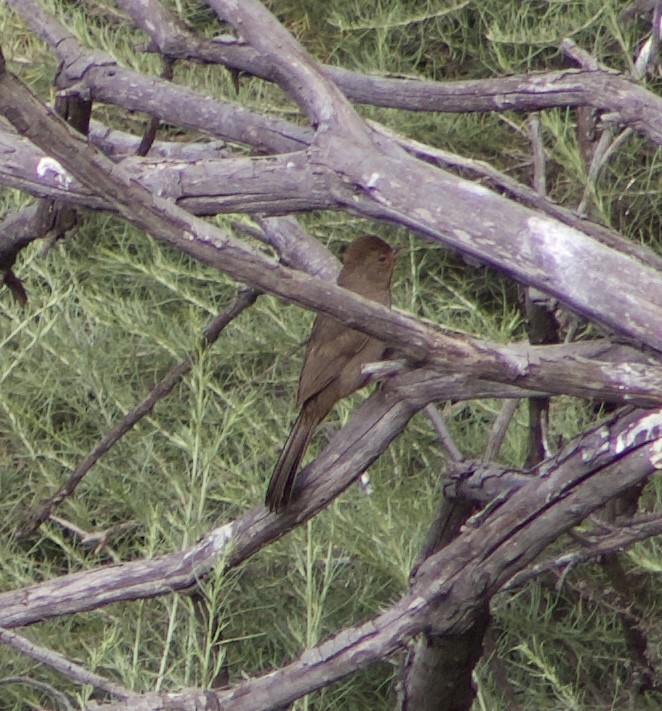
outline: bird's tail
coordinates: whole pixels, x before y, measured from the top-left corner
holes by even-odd
[[[271,511],[278,511],[288,504],[299,467],[301,461],[314,432],[320,421],[313,409],[304,405],[301,410],[293,426],[289,436],[282,450],[271,477],[265,499],[265,503]]]

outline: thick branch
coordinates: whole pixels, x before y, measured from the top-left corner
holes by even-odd
[[[302,471],[298,478],[295,501],[280,515],[268,514],[263,507],[254,508],[236,521],[213,531],[192,548],[148,561],[137,561],[80,573],[61,579],[32,586],[29,593],[18,591],[0,594],[0,626],[11,627],[29,624],[45,619],[95,608],[118,601],[158,596],[193,586],[198,576],[204,575],[225,555],[227,542],[233,542],[227,565],[237,565],[261,548],[285,534],[299,523],[312,517],[345,489],[380,455],[405,427],[411,417],[433,398],[448,399],[521,396],[521,390],[482,383],[455,376],[434,379],[423,374],[411,373],[395,377],[366,401],[318,457]]]
[[[477,80],[437,82],[428,80],[393,78],[355,72],[338,67],[319,65],[320,72],[335,83],[348,98],[355,102],[406,110],[444,112],[486,112],[511,110],[532,111],[568,106],[588,106],[617,113],[621,122],[630,125],[657,144],[662,143],[662,132],[658,118],[662,110],[662,99],[618,73],[600,69],[592,71],[570,69]],[[223,44],[197,37],[155,0],[138,3],[123,0],[119,2],[138,26],[147,33],[161,52],[169,56],[220,64],[272,81],[279,79],[269,58],[255,47],[238,44]]]
[[[175,199],[179,205],[196,215],[208,215],[226,212],[252,212],[256,210],[268,214],[318,209],[334,209],[340,205],[328,187],[336,181],[333,172],[311,167],[303,153],[266,158],[229,158],[223,148],[208,144],[175,143],[154,145],[153,151],[163,160],[125,159],[121,165],[140,183],[162,196]],[[578,217],[574,212],[552,202],[485,163],[468,159],[406,139],[372,122],[372,127],[396,141],[414,155],[441,166],[470,172],[527,206],[548,215],[649,266],[662,270],[662,259],[650,249],[630,241],[603,226]],[[24,190],[38,197],[47,197],[94,209],[113,209],[103,198],[86,191],[75,178],[62,187],[60,175],[54,170],[38,170],[47,155],[27,141],[21,141],[14,132],[0,127],[0,183]],[[108,154],[134,151],[141,139],[93,125],[92,141]],[[4,250],[11,230],[4,225],[0,242],[0,259]],[[220,159],[208,158],[209,152],[222,152]]]
[[[61,62],[59,83],[73,86],[72,90],[83,94],[92,100],[117,105],[131,111],[141,111],[170,123],[190,129],[213,134],[226,140],[253,146],[262,152],[277,153],[303,149],[312,139],[312,131],[289,122],[269,118],[248,109],[235,102],[213,99],[189,88],[161,79],[146,76],[118,65],[112,56],[101,50],[89,50],[81,46],[76,37],[36,0],[8,0],[7,4],[20,14],[31,29],[46,42]]]
[[[347,141],[347,130],[318,132],[316,144],[307,149],[311,167],[334,173],[334,181],[326,187],[338,205],[371,217],[396,221],[502,270],[520,282],[532,285],[564,301],[570,307],[586,317],[662,351],[662,279],[657,271],[592,240],[580,232],[518,205],[481,187],[407,157],[395,142],[374,133],[368,137],[357,125],[352,110],[340,99],[351,133],[351,140]],[[32,139],[54,155],[54,145],[45,137],[45,131],[31,130]],[[93,181],[89,187],[106,195],[118,194],[118,187]],[[310,62],[308,75],[317,77],[314,62],[304,54],[297,54],[293,61]],[[178,232],[196,233],[193,226],[180,221]],[[58,151],[59,160],[65,165],[71,154]],[[81,167],[69,165],[71,174],[80,177]],[[244,269],[238,278],[252,281]],[[288,64],[284,56],[279,65],[283,72]],[[167,238],[181,249],[181,239]],[[187,253],[200,252],[197,246],[191,245]],[[258,287],[276,293],[274,289],[255,283]],[[233,261],[224,259],[231,270]],[[136,223],[146,229],[146,222]],[[23,130],[28,133],[29,121]]]
[[[508,260],[507,273],[520,281],[531,284],[565,301],[574,309],[578,304],[567,296],[582,283],[580,311],[591,318],[637,338],[662,351],[662,337],[650,339],[650,318],[662,326],[662,283],[656,271],[639,265],[629,279],[620,272],[602,271],[601,266],[614,260],[610,249],[565,226],[538,216],[472,183],[468,183],[443,172],[432,174],[425,166],[405,158],[397,144],[377,135],[367,136],[347,101],[336,97],[334,117],[341,114],[345,121],[341,128],[331,123],[329,131],[317,134],[311,158],[315,163],[332,168],[338,176],[369,199],[363,209],[381,218],[388,217],[436,238],[444,216],[452,215],[443,239],[462,251],[502,269]],[[288,75],[285,85],[300,102],[304,89],[323,105],[334,95],[328,81],[322,77],[314,60],[290,37],[272,45],[269,37],[284,37],[284,28],[255,0],[245,0],[240,7],[230,2],[223,15],[236,25],[241,25],[241,32],[258,51],[267,53],[281,76]],[[595,294],[600,293],[607,298],[624,283],[629,284],[628,304],[614,310],[595,307]],[[645,325],[623,324],[622,315],[636,311],[647,312]],[[508,229],[517,237],[518,245],[508,244],[509,255],[503,246],[509,241],[502,238],[503,217],[509,213]],[[348,209],[356,209],[353,194],[345,205]],[[539,280],[532,280],[531,275],[542,267],[543,273]],[[211,5],[221,12],[220,3],[212,1]],[[662,112],[660,99],[655,118]]]
[[[475,377],[512,383],[555,393],[568,391],[568,382],[573,383],[573,391],[604,398],[644,398],[650,403],[662,400],[659,367],[628,364],[615,367],[574,358],[571,371],[555,359],[545,360],[545,351],[520,347],[511,349],[468,339],[454,338],[421,324],[415,319],[382,307],[325,281],[298,273],[250,250],[215,227],[197,219],[158,195],[153,195],[92,146],[74,134],[12,75],[6,72],[0,76],[0,107],[15,127],[63,164],[53,166],[61,181],[70,180],[63,166],[91,191],[101,193],[123,217],[164,242],[259,289],[290,299],[306,307],[317,309],[400,348],[404,353],[444,370],[455,369],[455,362],[462,362],[464,372]],[[592,245],[599,250],[607,250],[581,234],[546,221],[519,207],[534,233],[525,238],[526,246],[513,256],[525,262],[527,256],[550,267],[549,274],[542,274],[544,284],[557,277],[565,285],[570,277],[588,282],[587,309],[608,318],[609,298],[621,295],[620,281],[597,302],[589,276],[583,272],[584,262],[567,264],[568,274],[563,269],[568,251]],[[651,324],[662,321],[662,309],[654,302],[659,294],[662,303],[662,281],[659,275],[637,264],[630,293],[622,295],[628,302],[637,298],[637,312],[631,315],[632,322],[618,324],[622,330],[640,332],[645,324],[645,341],[662,347],[662,331],[651,330]],[[502,198],[468,182],[457,196],[475,194],[485,201]],[[600,289],[610,288],[611,274],[601,274]],[[470,240],[470,235],[461,230],[454,230],[462,242]],[[503,223],[503,215],[495,216],[490,230]],[[389,191],[400,178],[384,181]],[[625,256],[615,253],[611,259],[626,260]],[[549,259],[546,249],[559,258]],[[477,234],[486,229],[475,225]],[[435,169],[420,164],[426,172]],[[409,173],[414,178],[418,167]],[[503,254],[501,245],[494,245]]]
[[[225,555],[227,543],[232,543],[227,564],[233,566],[244,561],[258,550],[317,513],[342,491],[383,452],[416,412],[427,404],[433,395],[446,399],[461,397],[474,398],[480,391],[486,396],[500,397],[522,395],[514,388],[510,393],[502,387],[492,389],[455,377],[442,384],[429,379],[423,379],[413,388],[409,382],[416,374],[397,377],[377,392],[355,412],[350,421],[315,460],[300,473],[293,503],[281,515],[269,514],[261,507],[253,509],[234,522],[211,532],[192,548],[147,561],[136,561],[79,573],[0,595],[0,626],[11,627],[31,624],[41,620],[91,609],[119,601],[157,596],[189,588]],[[594,460],[602,467],[618,452],[606,447],[606,435],[620,436],[620,446],[627,448],[640,431],[629,424],[631,420],[647,422],[640,412],[629,420],[615,420],[609,426],[603,425],[569,445],[566,452],[583,453],[589,463]],[[564,452],[545,465],[553,472],[556,463],[564,461]],[[651,413],[649,440],[654,434],[653,427],[659,413]],[[550,474],[534,479],[538,485]],[[582,471],[587,474],[588,463]]]
[[[337,203],[329,192],[329,184],[335,180],[332,171],[311,165],[304,152],[267,157],[203,158],[187,160],[180,156],[173,159],[126,157],[121,160],[122,169],[134,180],[158,195],[175,200],[177,204],[196,215],[210,215],[235,212],[276,214],[335,208]],[[39,197],[46,197],[98,210],[116,211],[113,204],[71,177],[67,181],[48,161],[48,153],[0,127],[0,184],[23,190]]]
[[[306,651],[296,662],[216,696],[222,707],[238,711],[264,711],[287,704],[299,697],[376,662],[397,649],[427,626],[430,607],[436,605],[435,628],[441,633],[456,633],[465,628],[473,611],[530,562],[550,543],[612,497],[645,480],[659,466],[662,416],[659,411],[654,414],[637,412],[611,429],[605,427],[600,434],[601,447],[612,454],[609,464],[596,464],[590,473],[578,474],[560,458],[558,467],[516,492],[513,496],[467,524],[462,535],[423,563],[416,576],[411,592],[385,612],[365,624],[345,630],[317,647]],[[144,709],[161,708],[159,695],[144,696]],[[179,702],[185,703],[200,692],[196,690],[176,695]]]

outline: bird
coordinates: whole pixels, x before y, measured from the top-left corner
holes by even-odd
[[[338,401],[362,387],[369,378],[360,371],[363,364],[379,360],[384,353],[385,345],[379,340],[344,325],[332,317],[321,313],[316,317],[306,349],[298,386],[297,401],[300,410],[275,466],[266,492],[265,503],[271,512],[278,512],[289,504],[301,461],[313,434]],[[391,283],[397,250],[375,235],[363,235],[351,242],[345,250],[342,269],[337,280],[337,285],[391,308]]]

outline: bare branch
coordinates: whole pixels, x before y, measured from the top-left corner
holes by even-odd
[[[540,350],[532,361],[530,353],[490,346],[487,354],[484,344],[450,337],[422,325],[418,321],[372,303],[336,286],[289,270],[251,251],[216,228],[196,219],[166,200],[145,190],[119,167],[69,131],[47,108],[12,75],[5,72],[0,79],[2,110],[22,132],[54,157],[90,190],[102,193],[127,220],[184,252],[262,290],[291,299],[304,306],[315,308],[400,348],[413,357],[446,369],[449,362],[461,362],[477,377],[521,383],[552,392],[566,391],[559,368],[540,368]],[[455,228],[451,234],[470,253],[484,259],[487,252],[479,252],[471,234],[480,235],[496,255],[527,277],[532,266],[544,267],[539,283],[548,291],[567,297],[564,290],[582,289],[576,296],[584,301],[584,312],[610,322],[619,330],[641,337],[642,341],[662,349],[662,327],[659,332],[650,325],[662,322],[662,280],[658,273],[639,264],[634,267],[623,254],[615,253],[574,231],[506,202],[513,219],[504,230],[503,212],[492,214],[504,199],[480,187],[419,164],[405,164],[375,151],[364,162],[381,170],[373,188],[368,188],[372,199],[387,200],[386,212],[391,214],[406,190],[397,176],[409,175],[411,192],[406,196],[409,203],[416,192],[425,205],[439,204],[439,190],[454,186],[448,205],[461,210],[463,229]],[[634,397],[642,394],[639,388],[657,375],[653,369],[621,367],[620,373],[576,361],[571,379],[589,384],[586,391],[597,396],[596,374],[608,382],[617,383],[609,392]],[[624,294],[619,287],[625,274],[584,269],[586,264],[617,264],[625,273],[634,268],[630,293]],[[437,220],[426,206],[423,212],[413,207],[411,220],[427,233]],[[499,230],[523,243],[507,252],[508,243],[495,240],[493,232]],[[610,303],[614,300],[636,301],[636,312]],[[481,202],[482,211],[470,204],[473,197]],[[627,323],[615,314],[629,313],[630,319]],[[68,180],[67,173],[55,170],[62,180]],[[657,401],[661,391],[658,386],[653,401]],[[377,184],[385,186],[380,198]],[[603,298],[595,300],[598,286]],[[356,159],[345,157],[349,165]],[[434,187],[434,197],[426,193]],[[558,255],[551,261],[547,254]]]
[[[329,193],[330,172],[311,166],[303,153],[285,154],[276,157],[262,158],[200,158],[189,160],[177,157],[171,159],[126,157],[120,163],[130,177],[161,196],[177,200],[178,204],[194,214],[207,215],[222,212],[258,212],[273,213],[294,212],[336,207],[336,202]],[[66,181],[48,162],[48,150],[42,151],[0,127],[0,150],[5,158],[0,163],[0,183],[20,189],[39,197],[44,196],[93,209],[116,210],[102,195],[96,195],[71,176]]]
[[[520,404],[518,400],[513,399],[504,402],[492,426],[488,442],[486,446],[482,461],[486,463],[490,462],[496,458],[501,448],[511,421]]]
[[[408,357],[371,368],[389,376],[317,458],[301,472],[291,505],[276,516],[259,507],[209,533],[194,546],[146,561],[136,561],[83,572],[0,594],[0,624],[14,627],[123,601],[190,590],[215,566],[230,568],[320,511],[374,462],[419,410],[426,407],[447,449],[456,478],[444,491],[448,512],[455,507],[457,516],[439,517],[439,527],[448,526],[424,551],[429,557],[417,566],[408,595],[372,621],[341,632],[284,669],[220,693],[197,690],[131,699],[134,708],[215,706],[242,709],[280,706],[385,657],[422,632],[422,646],[433,636],[445,641],[476,629],[478,637],[467,639],[460,686],[471,695],[471,671],[488,616],[489,599],[531,564],[545,547],[598,507],[644,482],[659,467],[662,426],[662,260],[603,228],[584,221],[496,172],[417,144],[362,120],[347,100],[358,85],[377,96],[387,86],[434,103],[446,90],[463,92],[467,86],[365,77],[320,66],[257,0],[208,0],[220,16],[232,21],[242,40],[228,44],[198,39],[155,0],[133,3],[119,0],[169,62],[180,56],[206,61],[247,63],[281,86],[307,115],[313,130],[279,122],[121,68],[110,55],[83,49],[73,34],[33,0],[8,0],[47,41],[61,62],[60,96],[106,101],[278,155],[204,162],[193,148],[175,154],[174,162],[111,159],[74,135],[0,63],[0,109],[21,135],[7,133],[3,181],[39,196],[112,212],[172,247],[250,286],[328,315],[376,337]],[[502,345],[444,331],[405,314],[379,307],[326,281],[335,274],[336,260],[289,219],[263,216],[320,208],[338,209],[404,226],[458,251],[554,298],[635,345],[622,347],[600,342],[559,345]],[[437,400],[483,397],[510,397],[495,424],[486,456],[498,450],[516,399],[560,393],[655,407],[651,412],[627,409],[577,438],[555,457],[549,457],[530,473],[463,461],[429,404]],[[662,144],[662,101],[566,43],[563,49],[583,63],[585,69],[472,84],[485,92],[475,100],[511,108],[510,98],[558,106],[569,100],[610,110],[609,121],[626,123],[621,140],[636,130]],[[190,357],[98,444],[48,506],[53,507],[72,490],[98,458],[173,385],[191,363]],[[235,209],[260,214],[246,232],[277,249],[281,262],[189,214],[207,215]],[[544,149],[533,118],[536,186],[544,185]],[[521,203],[439,168],[451,164],[462,176],[468,169]],[[27,237],[19,228],[0,249],[0,260]],[[610,152],[595,155],[593,180]],[[514,94],[489,95],[496,86],[510,86]],[[384,100],[405,104],[402,94]],[[488,505],[474,516],[477,501]]]
[[[149,561],[137,561],[77,574],[70,579],[71,585],[62,585],[55,581],[36,588],[26,609],[24,592],[0,594],[0,626],[11,627],[33,623],[39,620],[94,608],[116,601],[156,596],[187,588],[213,567],[226,551],[226,544],[233,542],[228,565],[236,565],[272,541],[282,536],[301,522],[309,519],[347,488],[388,446],[403,429],[414,414],[432,400],[483,397],[521,397],[521,389],[494,385],[453,375],[442,378],[421,372],[404,374],[389,381],[356,410],[347,424],[332,440],[322,453],[301,472],[297,480],[295,500],[281,515],[268,514],[263,507],[256,507],[236,521],[211,532],[185,553],[178,552]]]
[[[464,458],[461,452],[455,443],[449,431],[443,418],[434,404],[429,404],[424,409],[426,415],[430,421],[434,429],[443,452],[448,457],[451,462],[458,463],[462,462]]]
[[[219,140],[214,141],[196,142],[166,141],[155,141],[150,150],[150,156],[176,160],[195,161],[212,158],[230,158],[230,153],[227,142]],[[141,137],[115,129],[112,129],[98,121],[92,120],[90,126],[90,140],[108,156],[124,156],[135,155],[141,141]]]
[[[553,570],[560,569],[564,570],[573,568],[609,553],[622,552],[636,543],[662,534],[662,518],[658,515],[642,515],[620,523],[610,529],[600,526],[584,534],[582,547],[554,557],[539,562],[523,570],[512,578],[502,591],[507,592],[520,588],[530,580]]]
[[[106,433],[90,452],[81,460],[69,477],[56,493],[45,502],[37,513],[30,515],[20,528],[19,536],[28,536],[41,526],[61,503],[72,494],[90,469],[127,433],[144,417],[150,413],[158,401],[166,397],[199,360],[203,351],[215,342],[228,324],[256,301],[257,292],[247,289],[241,289],[237,295],[233,303],[214,318],[205,330],[200,348],[188,354],[181,362],[176,365],[158,382],[141,402]]]
[[[263,228],[263,240],[276,249],[283,264],[296,268],[312,275],[335,281],[340,270],[339,260],[327,249],[307,233],[293,217],[273,217],[269,218],[257,217],[256,221]]]
[[[49,667],[68,678],[79,684],[87,684],[106,692],[120,699],[127,700],[138,696],[122,685],[107,679],[84,668],[55,651],[36,645],[26,638],[13,631],[0,628],[0,642],[40,663]]]
[[[282,120],[267,118],[236,103],[208,97],[186,87],[174,84],[166,80],[146,76],[118,65],[112,56],[100,50],[89,50],[81,46],[76,37],[36,0],[8,0],[7,4],[19,13],[32,30],[46,42],[61,62],[59,80],[61,85],[69,85],[71,93],[80,93],[93,100],[121,106],[129,111],[142,111],[165,121],[190,129],[213,134],[224,139],[253,146],[263,152],[286,152],[304,148],[313,138],[310,130]],[[195,105],[195,112],[189,109]]]
[[[355,102],[414,111],[455,112],[484,112],[514,110],[538,111],[550,108],[585,105],[616,113],[620,121],[632,127],[658,144],[662,143],[662,132],[658,119],[662,105],[662,99],[614,71],[607,69],[576,70],[570,69],[477,80],[438,82],[426,80],[383,77],[376,74],[367,75],[337,67],[320,65],[320,71],[337,85],[348,98]],[[196,37],[155,0],[138,3],[123,0],[122,6],[136,24],[148,34],[159,51],[170,56],[220,64],[272,81],[277,79],[272,63],[254,47],[221,43]]]
[[[315,61],[265,7],[255,0],[244,0],[240,3],[217,0],[207,0],[209,4],[219,16],[234,25],[239,34],[271,64],[279,83],[307,115],[311,125],[319,132],[332,131],[336,135],[353,136],[367,141],[368,135],[365,125],[333,82],[322,75]]]
[[[422,563],[414,579],[411,591],[385,612],[363,625],[347,629],[315,648],[307,651],[294,663],[216,695],[219,703],[225,703],[235,711],[264,711],[287,704],[303,695],[365,667],[393,652],[426,627],[431,606],[443,598],[445,604],[435,617],[435,626],[439,633],[452,633],[465,629],[478,603],[494,593],[562,533],[611,498],[648,477],[655,469],[662,421],[660,412],[651,415],[639,412],[623,420],[614,428],[605,427],[599,434],[600,441],[610,450],[624,445],[622,435],[627,432],[623,458],[604,460],[599,453],[590,473],[578,474],[560,459],[544,478],[537,478],[512,496],[469,522],[460,537]],[[150,694],[143,697],[144,709],[160,708],[160,695]],[[176,696],[184,704],[196,691],[186,691]],[[637,437],[645,439],[647,444],[634,444]]]
[[[338,206],[361,210],[363,215],[396,221],[506,271],[510,275],[566,301],[569,307],[596,321],[660,350],[662,346],[662,282],[659,273],[642,264],[633,265],[620,254],[615,254],[580,233],[538,215],[480,187],[405,158],[391,142],[372,136],[370,141],[359,128],[351,135],[361,143],[360,160],[357,160],[357,145],[344,144],[339,135],[325,135],[308,154],[311,167],[330,169],[335,175],[334,183],[326,186]],[[631,293],[624,295],[618,286],[625,281],[631,285]],[[118,193],[106,181],[102,194],[110,195]],[[53,154],[53,145],[42,135],[42,146]],[[64,165],[69,154],[68,149],[57,153]],[[80,175],[80,168],[70,165],[70,173]],[[23,132],[27,133],[30,126],[26,114]],[[637,309],[632,309],[624,300],[637,303]],[[183,231],[191,233],[191,226],[181,225]],[[624,313],[630,316],[625,320],[615,315]],[[600,292],[604,297],[596,301],[594,294]],[[350,126],[357,126],[352,112]],[[199,251],[191,244],[188,252]],[[605,266],[604,271],[598,270],[595,265]]]

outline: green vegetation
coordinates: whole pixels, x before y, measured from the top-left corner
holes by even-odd
[[[292,417],[301,352],[313,315],[264,295],[232,324],[179,387],[95,466],[57,514],[91,533],[125,521],[135,524],[99,551],[85,548],[57,523],[49,522],[29,544],[13,537],[24,510],[51,495],[102,434],[135,405],[168,369],[196,347],[206,322],[231,301],[236,285],[220,274],[167,249],[114,218],[87,213],[74,238],[53,246],[45,256],[39,243],[22,253],[16,270],[29,292],[29,306],[21,311],[5,289],[0,294],[0,590],[119,560],[149,557],[191,545],[202,533],[261,502],[266,483]],[[445,466],[429,422],[420,414],[371,471],[372,497],[355,485],[316,519],[253,557],[240,569],[202,582],[204,615],[189,596],[175,596],[118,605],[34,626],[25,633],[32,639],[138,691],[210,684],[225,664],[232,680],[262,672],[291,658],[343,626],[370,618],[403,593],[433,511]],[[318,59],[354,69],[444,79],[477,78],[564,66],[556,46],[567,35],[610,67],[626,71],[644,24],[620,25],[616,0],[558,0],[554,2],[405,0],[273,0],[269,5]],[[598,568],[571,571],[563,585],[547,578],[495,599],[493,646],[477,670],[477,710],[508,709],[495,669],[497,657],[523,709],[625,709],[630,686],[628,654],[614,603]],[[451,328],[504,342],[524,337],[515,287],[499,274],[469,265],[438,247],[390,226],[369,224],[341,213],[304,215],[303,224],[334,250],[367,227],[406,249],[395,274],[395,305]],[[426,143],[488,161],[523,181],[530,181],[530,151],[524,114],[464,115],[425,114],[361,107],[362,114]],[[595,216],[634,240],[657,247],[660,230],[659,150],[635,137],[621,147],[594,187]],[[134,52],[142,36],[102,3],[61,2],[46,2],[87,45],[105,49],[126,65],[158,74],[157,57]],[[576,207],[587,177],[577,144],[574,111],[554,109],[541,116],[551,198]],[[295,709],[390,709],[395,662],[391,660],[297,703]],[[277,88],[242,77],[238,96],[225,69],[179,65],[174,80],[293,120],[296,111]],[[56,63],[6,7],[0,9],[0,32],[10,68],[47,98]],[[456,442],[467,456],[481,456],[499,401],[441,404]],[[631,568],[647,588],[646,631],[659,648],[662,601],[644,572],[660,572],[660,547],[648,542],[630,552]],[[79,688],[0,645],[0,677],[27,677],[53,685],[83,705],[92,690]],[[566,441],[593,416],[585,404],[564,398],[552,402],[553,441]],[[53,703],[49,694],[24,684],[6,683],[0,690],[0,710]],[[526,409],[519,408],[500,457],[512,466],[522,465],[526,447]],[[207,36],[219,31],[210,12],[191,0],[171,3]],[[145,118],[98,106],[94,117],[139,133]],[[365,392],[339,405],[326,427],[338,427]],[[30,201],[14,191],[0,194],[5,209]],[[652,507],[660,491],[647,491]]]

